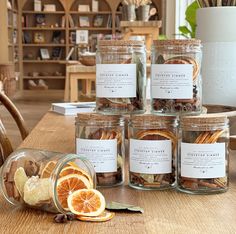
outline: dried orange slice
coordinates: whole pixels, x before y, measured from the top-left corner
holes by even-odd
[[[74,191],[82,189],[89,189],[91,185],[89,181],[84,176],[76,174],[72,174],[65,176],[58,179],[57,186],[57,193],[58,199],[62,207],[66,210],[68,210],[68,206],[67,201],[68,196],[74,192]]]
[[[72,174],[76,174],[84,176],[87,180],[88,179],[91,185],[91,189],[93,186],[93,181],[90,175],[86,172],[77,166],[68,166],[64,168],[63,168],[60,173],[60,177],[66,176]]]
[[[44,168],[41,175],[41,178],[48,178],[52,175],[51,174],[55,167],[57,162],[55,161],[49,161]]]
[[[99,216],[105,209],[105,199],[101,193],[97,190],[91,189],[83,189],[76,191],[69,195],[68,200],[68,206],[70,211],[75,214],[79,216],[86,216],[90,217]]]
[[[104,211],[103,213],[98,216],[94,217],[80,216],[75,217],[79,220],[83,221],[98,222],[104,222],[112,219],[115,215],[115,213],[114,212]]]

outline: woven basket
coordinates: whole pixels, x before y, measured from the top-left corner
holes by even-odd
[[[96,61],[95,56],[88,56],[85,55],[81,56],[79,60],[82,65],[87,66],[94,66],[96,65]]]

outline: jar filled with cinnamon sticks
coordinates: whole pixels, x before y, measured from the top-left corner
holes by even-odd
[[[171,188],[175,186],[175,180],[177,145],[177,119],[172,116],[156,116],[149,114],[143,115],[135,115],[131,116],[129,128],[129,185],[135,188],[149,190],[155,189],[158,190]]]
[[[91,162],[94,167],[96,174],[97,186],[101,186],[106,187],[119,185],[124,182],[124,167],[125,153],[124,118],[118,115],[102,115],[95,113],[80,113],[76,119],[76,152],[78,155],[87,159]]]
[[[207,194],[225,192],[228,188],[229,150],[228,151],[229,137],[229,129],[227,117],[214,115],[202,115],[200,116],[182,117],[180,123],[182,139],[181,141],[178,159],[178,179],[177,177],[178,190],[189,193],[196,194]]]
[[[96,55],[96,108],[97,112],[105,114],[120,114],[143,113],[145,112],[146,92],[146,53],[144,43],[143,41],[121,40],[102,40],[98,42],[98,47]]]
[[[201,44],[200,40],[190,39],[188,40],[158,40],[153,42],[151,60],[151,107],[152,113],[167,115],[179,115],[200,114],[202,106],[202,89],[200,69],[201,67]]]

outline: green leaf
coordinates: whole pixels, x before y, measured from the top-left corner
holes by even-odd
[[[111,210],[122,211],[126,211],[137,212],[144,213],[144,210],[140,207],[128,204],[120,203],[112,201],[112,202],[106,204],[106,209]]]
[[[191,38],[193,38],[195,37],[196,27],[197,27],[196,22],[196,13],[199,6],[197,2],[198,1],[195,1],[187,7],[185,14],[185,18],[187,22],[188,22],[191,28],[191,30],[190,30],[185,26],[180,26],[179,29],[182,34],[186,37],[191,36]]]
[[[168,39],[166,35],[162,34],[160,34],[158,38],[158,40],[167,40]]]
[[[186,34],[191,34],[191,31],[185,26],[180,26],[179,29],[180,32],[185,35]]]
[[[198,3],[196,2],[198,1],[194,1],[193,3],[188,6],[185,13],[186,17],[186,21],[191,25],[196,25],[196,14],[197,10],[199,7]]]

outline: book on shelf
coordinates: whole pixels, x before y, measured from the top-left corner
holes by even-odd
[[[62,16],[61,21],[61,27],[64,28],[65,28],[66,24],[66,20],[65,16],[66,15]]]
[[[92,112],[95,110],[96,104],[95,102],[71,102],[69,103],[52,103],[52,111],[53,111],[60,114],[67,115],[76,115],[77,113],[81,113]]]
[[[22,18],[22,27],[29,27],[29,16],[27,15],[23,15]]]
[[[18,27],[17,20],[17,14],[15,12],[13,15],[13,27],[16,28]]]
[[[42,4],[41,0],[34,0],[34,11],[41,11],[42,9]]]
[[[73,53],[75,49],[75,47],[72,47],[69,52],[66,58],[66,61],[69,61],[70,60]]]
[[[69,15],[68,18],[69,22],[69,26],[70,28],[74,28],[75,26],[73,19],[71,15]]]
[[[92,0],[92,12],[98,12],[99,6],[99,4],[97,0]]]
[[[112,16],[110,13],[107,20],[107,28],[112,28]]]

